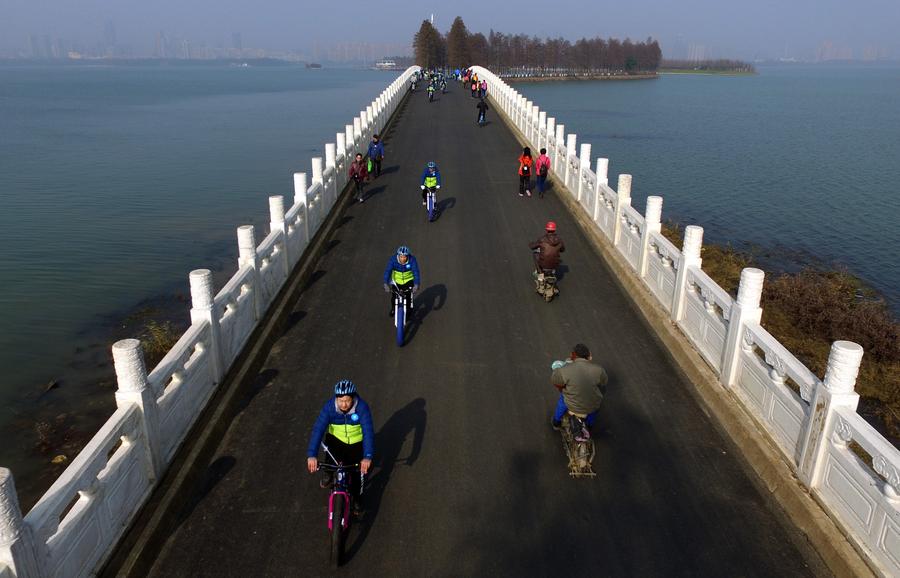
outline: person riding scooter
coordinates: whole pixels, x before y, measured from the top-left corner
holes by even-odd
[[[549,302],[559,293],[556,283],[556,273],[560,260],[560,253],[565,252],[565,245],[561,238],[557,235],[555,222],[549,221],[545,226],[545,235],[529,245],[533,253],[535,268],[534,275],[536,291],[544,297],[545,301]]]

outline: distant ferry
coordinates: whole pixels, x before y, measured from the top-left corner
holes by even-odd
[[[379,60],[375,65],[375,69],[389,71],[394,70],[398,70],[399,67],[395,61],[387,59]]]
[[[322,65],[318,63],[307,63],[305,68],[318,69],[322,68]]]

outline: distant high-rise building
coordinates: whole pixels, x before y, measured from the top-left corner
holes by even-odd
[[[700,62],[706,60],[710,58],[709,51],[705,45],[697,44],[690,44],[688,47],[688,60],[692,62]]]
[[[42,58],[42,47],[39,41],[39,38],[34,34],[29,34],[30,57],[35,58]]]
[[[168,42],[165,33],[159,30],[156,35],[155,51],[154,55],[158,58],[169,58],[168,49]]]
[[[232,47],[234,50],[241,51],[243,48],[242,41],[242,37],[240,32],[232,32]]]
[[[103,36],[104,44],[107,52],[113,51],[116,46],[117,42],[116,32],[114,23],[110,20],[107,20],[104,25]]]

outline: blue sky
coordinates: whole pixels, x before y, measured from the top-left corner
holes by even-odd
[[[470,30],[487,32],[490,28],[505,32],[571,38],[595,36],[643,39],[650,35],[660,40],[666,54],[685,51],[689,45],[701,45],[711,56],[744,58],[789,56],[810,57],[826,42],[853,50],[858,58],[868,46],[900,59],[900,0],[761,0],[753,1],[715,0],[633,0],[626,2],[603,2],[580,0],[493,2],[462,0],[434,4],[408,0],[317,2],[266,0],[259,2],[215,0],[0,0],[0,50],[14,50],[26,47],[29,33],[92,43],[101,39],[105,22],[114,22],[119,42],[141,50],[149,50],[158,29],[200,43],[229,45],[232,32],[241,31],[244,45],[269,49],[311,50],[315,40],[323,45],[346,41],[395,43],[408,41],[421,22],[434,11],[438,28],[445,32],[454,16],[462,16]]]

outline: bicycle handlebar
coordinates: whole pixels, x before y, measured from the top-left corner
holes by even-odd
[[[361,467],[359,463],[345,466],[325,463],[319,463],[316,470],[329,470],[333,471],[344,470],[357,470]]]

